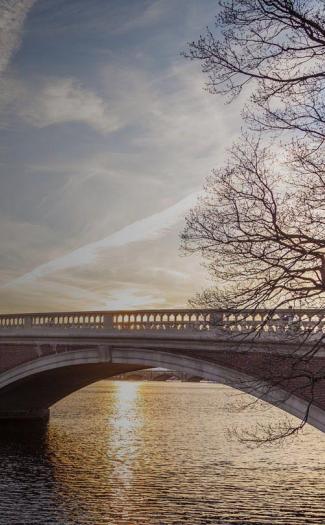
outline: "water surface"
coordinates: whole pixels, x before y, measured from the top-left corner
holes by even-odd
[[[301,438],[281,448],[261,448],[252,450],[227,436],[228,425],[241,426],[278,417],[280,412],[274,409],[237,414],[229,413],[227,406],[231,390],[222,386],[207,384],[103,381],[81,390],[57,404],[53,409],[48,427],[19,427],[3,429],[0,440],[0,524],[98,525],[195,525],[212,524],[289,525],[325,525],[325,439],[323,434],[309,427]]]

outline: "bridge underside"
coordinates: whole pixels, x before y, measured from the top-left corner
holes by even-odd
[[[46,419],[49,415],[49,408],[56,402],[77,390],[97,381],[123,373],[149,368],[162,367],[230,386],[264,400],[302,419],[305,415],[309,400],[290,394],[290,391],[272,388],[261,380],[259,374],[247,375],[246,371],[251,371],[256,362],[255,372],[265,368],[265,362],[270,360],[271,354],[264,352],[241,353],[223,350],[210,341],[205,342],[200,338],[192,343],[188,340],[175,339],[168,342],[152,339],[148,341],[134,339],[103,341],[80,346],[75,340],[73,345],[43,344],[28,340],[23,344],[15,345],[13,341],[3,342],[3,357],[0,361],[0,412],[0,420],[25,419]],[[313,405],[309,413],[308,423],[325,432],[325,411],[323,406]]]
[[[0,390],[0,420],[44,419],[48,419],[49,415],[49,408],[56,402],[70,394],[84,387],[100,380],[124,373],[145,368],[143,366],[129,365],[125,364],[89,363],[85,364],[73,365],[52,369],[37,373],[14,382]]]

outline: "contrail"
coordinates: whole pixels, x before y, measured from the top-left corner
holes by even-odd
[[[155,239],[161,236],[166,232],[184,216],[187,210],[195,204],[198,193],[193,193],[172,206],[156,214],[144,218],[126,226],[118,231],[100,240],[90,243],[53,260],[36,267],[31,271],[11,281],[1,288],[10,288],[29,283],[57,271],[78,267],[95,262],[98,252],[104,249],[121,247],[131,243]]]

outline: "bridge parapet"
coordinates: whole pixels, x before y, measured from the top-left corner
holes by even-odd
[[[165,309],[160,310],[91,311],[38,313],[28,314],[14,314],[0,315],[0,334],[12,329],[35,330],[48,328],[61,330],[68,329],[92,329],[96,331],[133,331],[146,330],[167,331],[171,330],[186,331],[200,331],[219,330],[228,333],[249,333],[259,331],[268,334],[299,333],[303,334],[325,332],[325,311],[313,309],[298,310],[282,309],[272,313],[268,310],[244,310],[240,311],[228,310],[198,309]]]
[[[196,327],[195,328],[201,330],[208,330],[211,326],[213,315],[210,310],[155,310],[121,311],[94,311],[72,312],[62,312],[0,315],[0,329],[21,328],[35,329],[40,328],[89,328],[97,330],[111,329],[116,330],[163,330],[174,329],[183,330]]]

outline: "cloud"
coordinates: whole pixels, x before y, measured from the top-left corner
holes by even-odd
[[[207,277],[198,257],[179,257],[179,244],[178,233],[182,223],[177,223],[176,228],[172,228],[162,236],[150,242],[138,242],[99,254],[93,265],[85,265],[47,275],[31,282],[26,282],[22,285],[9,287],[0,291],[0,309],[7,312],[64,311],[72,311],[97,309],[154,308],[165,308],[186,307],[189,297],[194,296],[195,292],[208,285]],[[15,270],[3,275],[2,282],[7,282],[17,276],[17,267]],[[45,246],[37,260],[50,257]],[[51,258],[58,257],[53,254],[59,250],[53,249]]]
[[[1,51],[0,56],[0,74],[4,72],[8,65],[13,54],[19,47],[21,43],[21,37],[23,25],[28,12],[36,1],[34,0],[0,0],[0,47]]]
[[[35,91],[35,88],[28,93],[25,101],[19,111],[19,115],[26,121],[33,126],[41,128],[56,124],[71,122],[78,122],[87,124],[97,131],[104,133],[108,133],[117,129],[122,125],[116,113],[101,97],[89,90],[83,88],[78,81],[72,78],[53,78],[47,80],[41,87]]]
[[[164,0],[156,0],[158,1],[151,2],[142,9],[139,13],[132,17],[131,17],[115,29],[114,33],[126,33],[130,31],[142,29],[149,26],[150,27],[154,24],[158,22],[164,14],[170,10],[171,6]]]
[[[93,310],[100,309],[118,310],[128,308],[145,308],[155,305],[162,308],[166,303],[166,299],[163,295],[161,290],[144,284],[136,284],[120,283],[118,287],[105,289],[98,291],[92,291],[84,287],[69,284],[61,282],[59,287],[57,281],[46,280],[42,280],[42,286],[38,287],[28,287],[25,293],[19,293],[20,312],[36,311],[34,305],[37,304],[37,311],[58,311],[56,310],[67,311],[83,309]],[[2,294],[2,299],[6,305],[6,312],[16,311],[17,295],[16,289],[7,289]]]
[[[174,205],[160,212],[132,223],[107,237],[95,242],[90,243],[63,256],[57,258],[47,263],[38,266],[31,271],[11,281],[1,288],[16,287],[36,280],[57,271],[80,267],[91,263],[95,261],[98,255],[102,250],[112,248],[120,248],[129,244],[142,241],[154,240],[165,234],[174,225],[183,218],[187,210],[194,205],[197,198],[197,194],[191,194]]]

